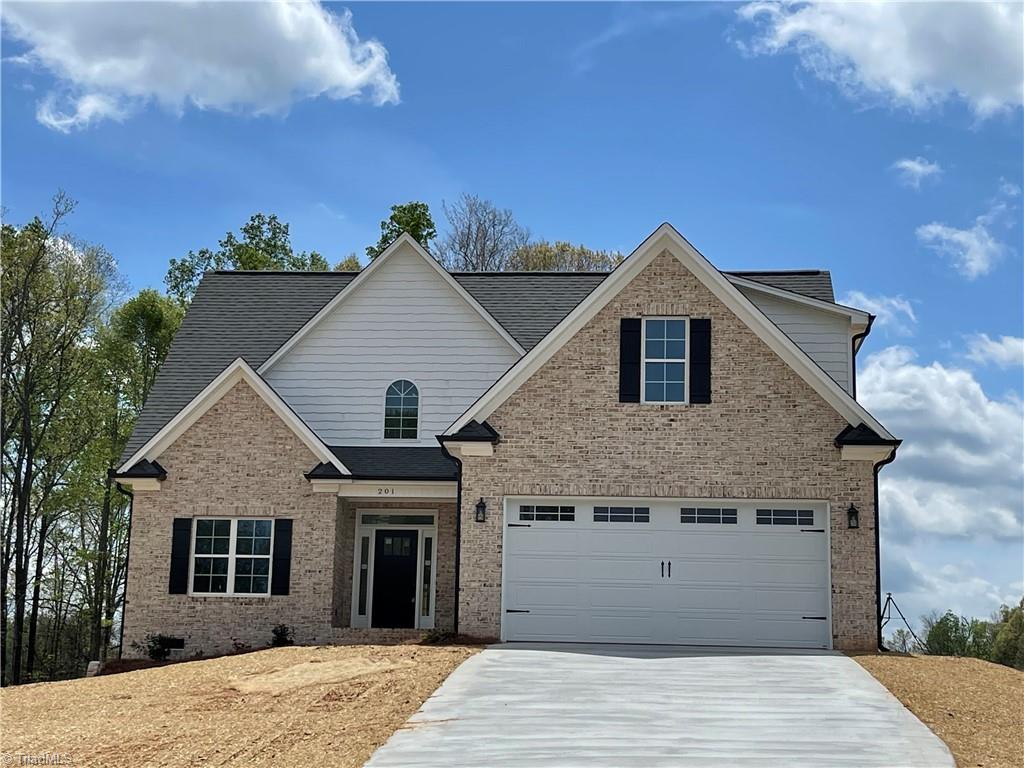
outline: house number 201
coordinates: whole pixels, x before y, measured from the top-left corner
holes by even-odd
[[[394,487],[377,487],[377,495],[394,495]]]

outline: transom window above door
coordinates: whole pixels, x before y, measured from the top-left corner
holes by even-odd
[[[686,403],[686,352],[687,318],[645,318],[643,329],[644,355],[642,392],[644,402],[659,403]]]
[[[406,439],[415,440],[418,436],[418,408],[419,404],[418,389],[415,384],[407,380],[399,380],[394,382],[387,388],[385,396],[384,427],[383,438],[388,439]]]

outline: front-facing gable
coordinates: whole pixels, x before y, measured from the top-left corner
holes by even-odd
[[[750,300],[670,225],[664,224],[653,233],[583,302],[567,315],[545,339],[522,358],[475,403],[447,428],[445,435],[453,435],[471,421],[483,422],[517,391],[571,339],[656,259],[664,256],[675,259],[696,282],[778,357],[849,425],[865,424],[882,437],[891,441],[894,437],[834,379],[818,365]],[[636,315],[687,314],[651,306]],[[576,386],[587,387],[586,375],[582,373]],[[616,339],[608,338],[607,344],[616,344]]]
[[[418,437],[401,443],[436,446],[435,438],[523,354],[523,349],[466,291],[411,239],[405,235],[382,255],[302,329],[295,337],[261,367],[260,373],[329,445],[385,445],[397,442],[383,439],[385,392],[394,381],[409,381],[418,389]]]
[[[122,463],[115,476],[119,482],[130,485],[139,482],[139,490],[156,490],[167,474],[156,461],[210,411],[215,408],[227,397],[243,388],[261,402],[260,408],[273,414],[282,429],[286,428],[318,461],[332,465],[342,475],[348,475],[349,471],[341,461],[287,404],[242,358],[238,358],[227,367],[168,422]],[[157,474],[139,472],[139,466],[160,468]],[[229,460],[245,463],[243,458],[236,451]],[[212,446],[226,456],[225,446]]]

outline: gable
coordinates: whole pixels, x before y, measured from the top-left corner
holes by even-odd
[[[657,483],[715,482],[769,487],[780,478],[806,471],[813,456],[819,482],[842,477],[846,469],[833,442],[847,422],[726,305],[672,255],[664,250],[588,321],[487,418],[502,438],[494,454],[503,471],[528,481],[537,452],[560,458],[544,471],[554,475],[570,466],[580,484],[621,483],[652,488],[643,495],[660,495],[653,488]],[[710,403],[697,405],[620,402],[618,334],[622,318],[660,315],[710,319],[713,396]],[[588,476],[585,467],[601,467],[597,477]]]
[[[456,434],[468,421],[484,421],[565,344],[660,255],[666,254],[678,260],[690,274],[738,318],[839,414],[851,424],[865,423],[883,437],[892,438],[890,433],[821,368],[671,226],[665,223],[651,235],[583,302],[578,306],[539,344],[535,347],[445,431],[447,435]],[[657,314],[659,310],[653,309],[646,314]]]
[[[319,318],[283,354],[271,359],[263,369],[264,378],[329,445],[385,445],[382,434],[385,391],[392,382],[402,379],[413,382],[419,390],[419,435],[411,444],[436,445],[435,438],[521,356],[521,347],[512,344],[453,284],[408,243],[386,254],[387,263],[376,264]]]
[[[180,411],[137,450],[123,462],[117,472],[117,478],[130,479],[134,467],[140,462],[153,463],[169,449],[210,411],[216,409],[227,396],[236,396],[241,389],[246,389],[261,402],[261,409],[268,409],[276,418],[275,423],[291,432],[292,438],[297,438],[317,460],[331,464],[342,474],[349,474],[345,466],[264,380],[242,359],[238,358],[226,368]],[[236,433],[228,430],[223,437],[227,438]],[[218,440],[217,451],[225,449]]]

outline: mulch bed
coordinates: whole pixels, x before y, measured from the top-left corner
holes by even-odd
[[[473,646],[428,646],[409,644],[287,647],[204,660],[163,664],[150,668],[83,679],[11,687],[0,691],[0,706],[3,716],[3,752],[15,756],[65,756],[63,761],[80,766],[178,766],[329,765],[357,768],[400,726],[459,664],[480,649]]]
[[[948,745],[960,768],[1019,768],[1024,765],[1024,672],[977,659],[888,653],[852,656],[883,684]]]

